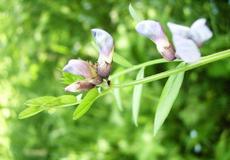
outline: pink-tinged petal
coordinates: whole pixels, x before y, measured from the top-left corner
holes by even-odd
[[[95,40],[95,41],[99,48],[99,61],[107,61],[105,62],[110,63],[112,62],[113,52],[114,45],[112,36],[108,33],[105,31],[101,29],[92,29],[91,31]]]
[[[208,27],[206,24],[206,20],[205,18],[201,18],[197,20],[192,24],[190,31],[190,35],[191,39],[193,39],[199,47],[200,46],[203,45],[201,44],[208,40],[213,36],[212,32]]]
[[[64,66],[63,71],[65,72],[69,72],[69,73],[82,76],[86,78],[90,78],[94,77],[96,72],[94,68],[93,69],[92,65],[85,61],[78,59],[71,59],[68,63],[68,64]]]
[[[65,90],[65,91],[70,92],[80,92],[88,90],[96,86],[92,83],[86,80],[82,80],[84,81],[79,81],[71,84],[66,87]]]
[[[173,36],[176,35],[181,36],[185,38],[189,36],[190,28],[186,26],[180,25],[174,23],[168,22],[167,25]]]
[[[172,60],[175,59],[175,52],[173,47],[170,42],[169,42],[167,37],[164,32],[162,27],[159,22],[158,22],[151,20],[145,20],[140,22],[139,22],[136,27],[136,31],[142,35],[150,39],[156,44],[157,48],[157,49],[164,58],[168,60]]]
[[[180,36],[175,36],[173,37],[173,41],[176,51],[176,57],[181,59],[187,63],[192,63],[197,62],[200,58],[201,55],[199,50],[197,46],[194,41],[190,40],[191,39],[184,38]]]

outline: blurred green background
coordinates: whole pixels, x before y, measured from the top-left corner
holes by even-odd
[[[207,159],[230,160],[230,66],[229,59],[216,62],[188,72],[177,100],[168,118],[157,136],[153,138],[153,122],[157,101],[166,80],[145,84],[139,119],[139,127],[135,127],[131,120],[131,112],[132,88],[124,88],[121,93],[124,110],[121,113],[118,109],[114,98],[111,94],[98,100],[84,117],[77,121],[72,121],[72,114],[75,107],[64,108],[41,113],[33,117],[23,120],[17,118],[18,113],[24,109],[23,104],[25,100],[39,96],[52,95],[57,96],[65,94],[63,90],[64,85],[60,82],[61,75],[60,71],[70,58],[76,58],[89,59],[93,61],[97,61],[97,51],[92,43],[91,28],[103,28],[113,35],[116,46],[114,50],[132,63],[136,64],[150,60],[160,58],[152,42],[146,38],[138,35],[135,30],[135,24],[128,11],[129,0],[103,0],[99,1],[81,0],[32,0],[0,0],[0,160],[114,160],[148,160],[161,159],[180,160]],[[224,0],[203,0],[199,1],[191,0],[142,0],[137,1],[131,1],[134,7],[144,19],[154,19],[160,21],[169,35],[166,23],[170,21],[186,25],[191,25],[193,21],[201,17],[207,18],[210,27],[214,33],[214,37],[201,48],[202,54],[206,55],[230,48],[230,1]],[[176,64],[164,65],[147,67],[146,75],[151,75],[174,67]],[[132,80],[135,74],[120,78],[121,83]],[[112,74],[122,68],[114,62]]]

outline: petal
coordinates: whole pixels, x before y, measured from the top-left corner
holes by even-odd
[[[75,82],[69,85],[65,88],[65,91],[70,92],[80,92],[88,90],[96,86],[92,83],[86,80],[81,81]]]
[[[170,31],[171,31],[172,35],[174,36],[176,35],[181,36],[185,38],[189,36],[189,34],[190,28],[186,26],[180,25],[174,23],[168,22],[167,25],[168,26]]]
[[[175,52],[173,47],[168,40],[168,39],[164,32],[162,27],[161,27],[160,23],[152,20],[146,20],[139,22],[136,26],[136,31],[142,35],[150,39],[157,45],[157,49],[164,58],[168,60],[172,60],[175,59]]]
[[[95,76],[96,75],[96,71],[92,66],[91,64],[85,61],[78,59],[71,59],[68,63],[68,64],[64,66],[63,71],[65,72],[69,72],[69,73],[82,76],[86,78],[91,78]]]
[[[157,40],[161,39],[165,39],[166,37],[164,32],[159,22],[158,22],[151,20],[146,20],[139,22],[136,26],[136,31],[140,34],[150,39],[156,43]]]
[[[173,42],[176,50],[176,56],[181,59],[187,63],[192,63],[196,62],[200,59],[200,55],[201,55],[199,50],[197,46],[194,41],[193,41],[189,39],[178,36],[174,36],[173,38]]]
[[[197,20],[192,24],[190,31],[190,35],[191,39],[193,39],[199,47],[200,46],[201,46],[203,42],[204,42],[210,39],[212,36],[213,35],[211,30],[210,30],[206,24],[206,20],[205,18],[201,18]]]
[[[102,61],[106,61],[107,63],[111,63],[112,61],[113,47],[114,49],[113,39],[111,35],[105,31],[101,29],[92,29],[91,31],[95,40],[97,45],[98,45],[99,49],[99,59]]]

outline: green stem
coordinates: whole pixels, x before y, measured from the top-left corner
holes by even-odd
[[[177,68],[160,73],[150,76],[147,77],[140,80],[138,80],[130,82],[123,84],[114,84],[113,87],[121,88],[124,87],[133,86],[138,84],[142,84],[154,81],[165,78],[173,74],[178,74],[176,73],[187,71],[192,69],[197,68],[206,64],[210,63],[223,59],[230,57],[230,49],[223,51],[207,56],[203,57],[199,62],[191,64],[189,64],[185,66],[178,68]]]
[[[157,64],[171,62],[175,62],[179,60],[172,61],[168,61],[162,58],[163,59],[159,59],[146,62],[143,63],[138,65],[135,65],[127,69],[113,75],[111,75],[109,79],[111,80],[116,78],[127,73],[131,72],[140,68],[145,67],[151,65]]]

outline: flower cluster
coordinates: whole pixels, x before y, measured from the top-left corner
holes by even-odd
[[[64,66],[63,71],[66,72],[76,75],[81,76],[85,78],[84,80],[80,80],[69,85],[65,88],[65,91],[72,92],[79,92],[83,91],[88,90],[102,83],[103,79],[107,79],[110,73],[112,60],[113,52],[114,45],[112,36],[105,31],[101,29],[91,29],[92,33],[97,45],[99,49],[99,55],[98,62],[95,64],[79,59],[71,59],[68,63],[68,64]]]
[[[171,45],[159,22],[158,22],[151,20],[145,20],[138,23],[136,27],[137,32],[144,36],[145,36],[152,40],[156,45],[158,50],[165,59],[170,60],[177,58],[181,59],[187,63],[192,63],[197,62],[200,58],[200,52],[198,48],[199,47],[206,41],[210,39],[212,37],[212,33],[210,29],[207,27],[206,23],[206,19],[202,18],[201,18],[197,20],[189,27],[176,24],[170,22],[167,24],[172,34],[174,47]]]
[[[181,59],[187,63],[193,63],[198,61],[201,55],[198,48],[206,41],[212,37],[212,33],[210,29],[206,26],[206,19],[202,18],[197,20],[193,23],[191,27],[184,26],[176,24],[170,22],[167,24],[172,34],[173,46],[169,41],[160,23],[156,21],[150,20],[146,20],[139,22],[136,26],[136,31],[142,35],[147,37],[155,43],[158,51],[165,59],[171,61],[177,58]],[[71,84],[65,88],[65,91],[74,92],[79,92],[83,91],[88,90],[102,83],[104,79],[107,80],[110,73],[113,54],[114,44],[113,39],[111,35],[105,31],[101,29],[91,29],[95,41],[99,49],[99,55],[98,62],[95,64],[79,59],[74,59],[70,60],[63,70],[64,72],[68,72],[72,74],[81,76],[85,78],[84,80],[80,80]]]

